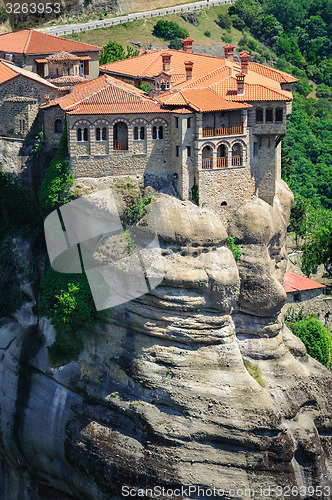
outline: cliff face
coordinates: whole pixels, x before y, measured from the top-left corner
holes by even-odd
[[[292,195],[285,184],[281,182],[273,208],[257,198],[245,205],[224,224],[208,210],[163,194],[155,195],[139,225],[144,231],[157,231],[162,250],[165,278],[162,284],[148,294],[116,308],[108,325],[97,327],[89,336],[79,360],[57,369],[49,368],[47,360],[47,346],[53,342],[55,332],[45,320],[37,321],[30,311],[34,298],[19,312],[15,321],[6,321],[1,328],[1,468],[0,497],[6,500],[59,499],[119,499],[123,485],[139,487],[194,485],[225,490],[218,498],[248,498],[241,489],[255,489],[254,499],[267,498],[260,488],[270,488],[270,498],[277,498],[276,486],[329,486],[332,481],[332,376],[322,365],[307,356],[303,345],[277,318],[286,297],[281,282],[285,266],[285,239]],[[229,233],[241,242],[242,255],[238,265],[225,243]],[[246,371],[243,358],[260,365],[264,388]],[[204,498],[197,492],[192,498]],[[235,488],[236,494],[226,492]]]

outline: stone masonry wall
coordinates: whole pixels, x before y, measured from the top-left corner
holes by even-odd
[[[130,114],[121,116],[117,115],[83,116],[68,116],[70,152],[70,162],[74,177],[90,176],[123,175],[135,174],[142,175],[147,174],[159,176],[165,176],[176,172],[172,160],[170,134],[170,123],[171,115],[167,113],[138,115]],[[128,150],[116,150],[113,146],[113,139],[114,125],[119,122],[124,122],[128,128]],[[77,128],[88,128],[89,141],[77,141]],[[163,139],[152,139],[152,130],[154,126],[163,126]],[[103,129],[105,126],[107,130],[107,139],[103,141],[96,141],[96,128]],[[145,128],[144,140],[134,140],[134,130],[136,126]]]

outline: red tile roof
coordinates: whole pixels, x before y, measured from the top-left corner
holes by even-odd
[[[146,95],[142,90],[138,89],[131,85],[116,79],[107,75],[104,75],[96,79],[82,84],[75,85],[73,92],[43,105],[42,108],[58,105],[70,114],[102,114],[125,113],[147,113],[151,112],[160,113],[169,113],[170,109],[164,109],[161,104]]]
[[[300,275],[293,271],[289,271],[285,273],[283,283],[285,292],[289,292],[309,290],[314,289],[325,288],[325,285],[322,284],[310,279]]]
[[[23,54],[46,54],[64,51],[71,52],[75,52],[98,51],[103,49],[97,46],[65,39],[52,35],[29,29],[24,29],[19,31],[0,34],[0,51]]]
[[[187,105],[191,107],[196,111],[203,112],[214,111],[219,110],[223,111],[233,109],[241,109],[251,107],[250,105],[243,103],[239,103],[227,101],[210,88],[197,88],[192,89],[185,89],[175,93],[170,92],[159,95],[156,99],[166,105]]]
[[[0,85],[20,75],[52,88],[53,89],[58,89],[53,84],[42,78],[37,74],[18,67],[0,58]]]
[[[68,61],[79,61],[80,59],[79,57],[75,55],[65,51],[61,51],[54,54],[49,55],[46,59],[49,61],[56,61],[54,62],[61,61],[59,62]]]
[[[163,70],[162,56],[167,53],[172,56],[168,72],[171,76],[172,88],[171,92],[174,97],[170,98],[168,93],[166,97],[168,104],[184,104],[186,100],[184,89],[210,90],[226,101],[241,102],[266,101],[288,101],[292,99],[292,93],[281,88],[281,83],[295,82],[297,79],[284,72],[255,63],[249,63],[249,68],[244,80],[244,94],[237,94],[237,86],[236,77],[241,71],[241,65],[234,61],[218,57],[167,49],[167,51],[159,50],[143,54],[136,57],[103,65],[100,70],[116,75],[127,75],[137,78],[152,78]],[[217,104],[217,100],[214,96],[210,106],[204,92],[197,92],[196,97],[192,102],[194,109],[207,110],[213,110]],[[192,78],[187,81],[186,77],[185,64],[189,59],[193,63]],[[175,91],[181,91],[181,95],[175,96]],[[157,98],[166,102],[163,98]]]

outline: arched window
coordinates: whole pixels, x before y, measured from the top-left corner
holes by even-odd
[[[82,130],[83,129],[79,128],[77,130],[77,141],[80,142],[83,140],[82,135]]]
[[[128,128],[125,122],[118,122],[114,125],[113,132],[113,149],[116,150],[128,150]]]
[[[157,126],[153,126],[152,133],[152,137],[153,139],[157,139],[162,140],[164,137],[164,130],[163,126],[159,125],[161,126],[155,127]]]
[[[243,147],[242,146],[240,143],[235,143],[232,148],[232,166],[242,166]]]
[[[107,140],[107,128],[105,127],[103,127],[102,132],[102,140],[105,141]]]
[[[158,133],[158,139],[163,139],[163,126],[159,126]]]
[[[217,154],[217,167],[221,168],[222,167],[226,167],[227,165],[227,149],[225,145],[223,144],[222,144],[218,147]]]
[[[55,132],[58,133],[62,133],[63,131],[63,124],[62,120],[58,119],[56,119],[55,122]]]
[[[152,135],[153,139],[157,139],[157,128],[155,125],[153,128]]]
[[[146,128],[142,127],[140,129],[140,140],[144,140],[145,138],[145,129]]]
[[[209,169],[213,167],[212,163],[213,153],[212,147],[208,145],[207,145],[203,148],[202,153],[202,169]]]
[[[134,140],[138,140],[138,134],[139,136],[138,131],[138,127],[135,127],[134,130]]]
[[[88,140],[88,128],[84,128],[83,137],[83,139],[86,143]]]
[[[100,128],[96,128],[96,141],[100,141],[101,139]]]

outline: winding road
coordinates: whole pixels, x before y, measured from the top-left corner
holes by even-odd
[[[112,26],[139,19],[143,19],[153,17],[164,16],[166,15],[191,11],[200,10],[209,6],[214,6],[222,4],[229,4],[234,3],[235,0],[202,0],[204,1],[189,3],[181,5],[148,11],[130,14],[122,16],[101,20],[96,20],[81,24],[75,24],[56,26],[38,29],[40,32],[58,36],[72,34],[100,28],[106,28]]]

